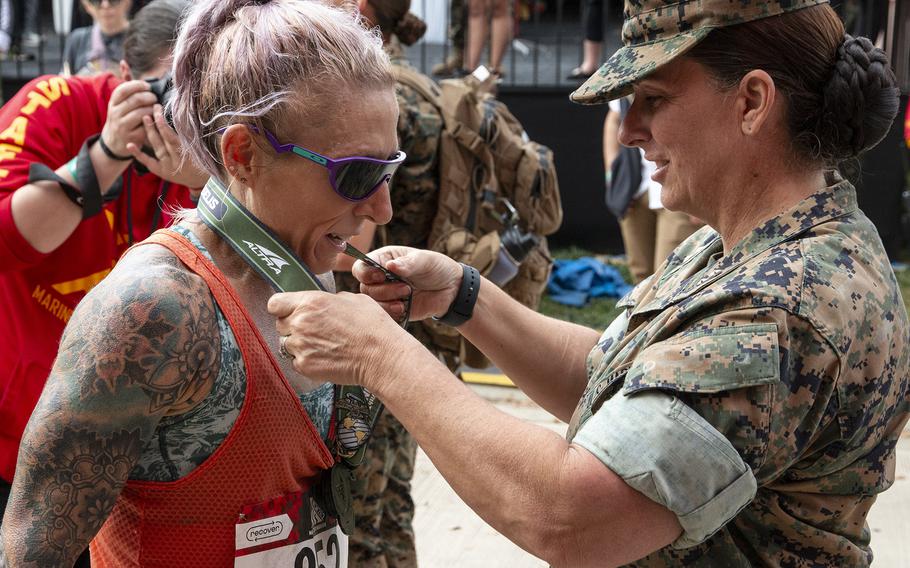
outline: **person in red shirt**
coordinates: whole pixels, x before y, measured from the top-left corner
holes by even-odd
[[[192,206],[191,188],[203,186],[206,178],[194,166],[182,165],[176,134],[166,123],[157,98],[147,80],[167,73],[178,20],[189,0],[156,0],[137,14],[126,41],[121,81],[109,73],[92,77],[41,76],[30,82],[0,109],[0,312],[0,470],[0,515],[5,507],[15,468],[20,439],[50,371],[63,330],[79,301],[110,272],[119,257],[130,246],[171,221],[168,210]],[[142,152],[142,147],[154,152],[155,157]]]

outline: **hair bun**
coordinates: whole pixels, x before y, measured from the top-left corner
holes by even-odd
[[[888,134],[899,108],[899,94],[894,73],[890,68],[887,55],[867,38],[846,35],[838,50],[833,72],[824,88],[823,106],[818,129],[822,150],[837,162],[854,157],[878,144]]]
[[[417,42],[425,33],[427,29],[427,24],[421,18],[409,11],[396,23],[393,32],[404,45],[410,46]]]

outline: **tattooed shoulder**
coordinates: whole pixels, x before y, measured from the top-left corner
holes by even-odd
[[[103,282],[88,294],[75,311],[63,335],[58,355],[44,390],[23,435],[12,491],[3,524],[3,540],[12,565],[45,566],[71,565],[107,519],[142,452],[162,417],[188,411],[207,396],[220,367],[220,336],[213,300],[206,284],[161,247],[150,245],[131,250]]]
[[[180,414],[196,406],[209,392],[219,368],[220,336],[212,296],[203,280],[194,274],[162,247],[149,245],[135,249],[125,256],[109,276],[80,303],[64,333],[53,374],[77,380],[81,386],[78,395],[81,400],[103,393],[113,395],[126,388],[138,387],[148,398],[148,413]]]
[[[160,420],[166,415],[184,413],[206,398],[218,373],[221,343],[213,298],[203,280],[188,270],[164,248],[148,245],[130,251],[103,282],[90,292],[78,306],[64,332],[59,351],[48,381],[23,435],[13,487],[3,524],[3,541],[12,566],[71,566],[110,514],[145,445],[150,441]]]

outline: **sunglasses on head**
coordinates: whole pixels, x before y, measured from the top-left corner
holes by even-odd
[[[401,318],[397,322],[401,327],[406,328],[409,321],[413,294],[413,286],[408,281],[389,270],[348,243],[344,253],[352,258],[360,260],[364,262],[368,265],[381,271],[385,276],[386,282],[400,282],[408,286],[408,292],[407,296],[401,299],[404,304],[404,312]]]
[[[330,183],[334,191],[343,198],[355,202],[366,200],[372,195],[385,183],[389,182],[400,165],[406,158],[406,154],[399,150],[389,161],[369,157],[355,156],[336,159],[332,159],[297,145],[280,143],[271,132],[262,129],[261,132],[278,154],[291,152],[328,169]],[[254,133],[261,133],[260,129],[252,125],[247,125]],[[223,133],[226,127],[217,132]]]

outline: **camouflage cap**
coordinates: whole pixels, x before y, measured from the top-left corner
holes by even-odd
[[[598,104],[630,94],[634,83],[690,49],[707,36],[712,29],[738,24],[827,3],[830,0],[625,0],[623,34],[624,46],[614,53],[604,65],[570,96],[572,101],[584,104]]]

